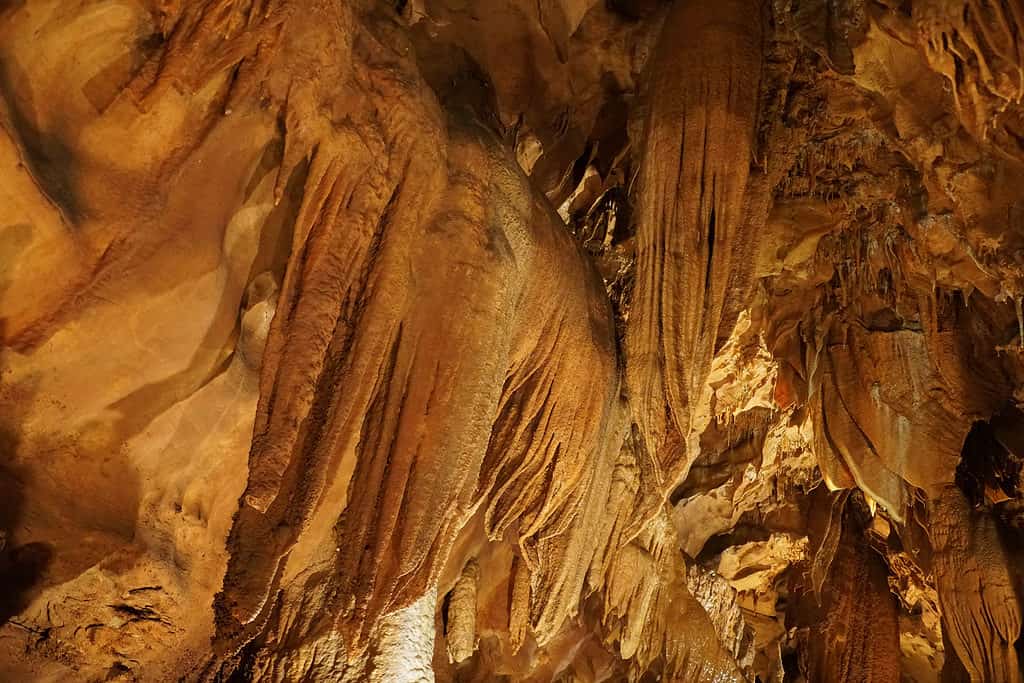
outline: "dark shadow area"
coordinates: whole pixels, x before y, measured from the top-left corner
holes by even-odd
[[[0,424],[0,505],[0,626],[4,625],[15,615],[21,612],[33,598],[52,559],[52,549],[46,544],[37,542],[18,545],[17,533],[24,511],[24,484],[28,475],[25,469],[14,464],[20,440],[18,434]],[[16,409],[6,388],[0,383],[0,408]],[[5,319],[0,318],[0,341],[4,338]],[[0,344],[0,379],[3,375],[3,348]],[[0,296],[9,284],[0,277]],[[11,236],[9,232],[0,235]]]
[[[89,439],[61,424],[48,425],[47,433],[28,433],[23,429],[38,399],[38,381],[30,375],[12,382],[5,371],[10,347],[0,345],[0,537],[0,626],[18,616],[44,588],[72,579],[84,571],[132,546],[138,507],[139,487],[136,475],[120,454],[121,442],[115,434]],[[4,338],[5,319],[0,318],[0,339]]]
[[[1020,480],[1024,450],[1024,414],[1014,407],[1010,406],[1002,410],[987,421],[979,421],[974,423],[963,445],[961,460],[956,472],[956,483],[974,507],[987,503],[996,504],[1007,498],[1017,498],[1020,494]]]
[[[4,500],[0,508],[0,598],[0,625],[6,624],[13,616],[21,612],[35,596],[53,556],[53,549],[47,543],[35,542],[18,545],[16,532],[24,507],[24,484],[25,472],[20,468],[7,464],[17,446],[17,437],[3,429],[0,433],[0,499]]]

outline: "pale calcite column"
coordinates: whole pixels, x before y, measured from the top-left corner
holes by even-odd
[[[432,667],[435,632],[435,611],[437,599],[436,585],[415,602],[407,607],[387,615],[381,619],[376,653],[373,658],[370,683],[432,683],[435,679]]]

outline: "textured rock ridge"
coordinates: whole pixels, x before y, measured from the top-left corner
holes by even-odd
[[[1024,7],[1019,0],[491,0],[85,0],[0,2],[0,495],[0,680],[577,682],[1020,681],[1024,539]]]
[[[769,191],[763,175],[750,169],[757,152],[755,144],[763,47],[761,2],[681,2],[673,4],[648,68],[648,103],[637,206],[637,265],[627,343],[631,400],[646,449],[655,457],[657,482],[667,490],[687,471],[687,443],[697,404],[702,399],[713,356],[733,330],[739,311],[747,307],[753,272],[752,248],[766,216]]]

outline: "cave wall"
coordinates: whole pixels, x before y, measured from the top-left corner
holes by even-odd
[[[493,0],[195,0],[25,0],[0,4],[0,489],[8,505],[0,513],[0,677],[11,680],[530,681],[1020,681],[1022,460],[1024,450],[1024,7],[1019,0],[720,0]]]

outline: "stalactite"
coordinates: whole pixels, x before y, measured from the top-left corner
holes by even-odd
[[[335,554],[332,607],[352,658],[371,644],[380,617],[407,606],[435,584],[460,527],[479,503],[485,502],[487,532],[497,540],[513,525],[531,583],[530,626],[543,642],[575,611],[599,528],[579,522],[605,498],[594,488],[610,465],[618,381],[610,309],[598,277],[556,218],[470,111],[451,112],[446,134],[427,125],[411,128],[401,109],[324,127],[315,117],[287,116],[285,163],[304,147],[312,150],[302,204],[296,220],[293,252],[268,346],[247,491],[229,542],[233,552],[220,602],[225,640],[250,639],[300,537],[318,516],[335,514],[334,545],[363,552]],[[370,30],[361,28],[353,42],[353,68],[370,79],[392,63]],[[290,91],[289,107],[316,107],[318,88],[307,84]],[[340,500],[323,498],[339,472],[348,493]],[[420,98],[415,79],[388,85]],[[381,158],[357,153],[368,146],[390,151]],[[391,95],[384,93],[359,95],[368,102]],[[550,298],[550,287],[557,287],[568,295]]]
[[[1011,571],[1010,561],[991,516],[985,512],[973,510],[959,489],[950,485],[929,507],[930,535],[934,547],[936,580],[945,633],[973,681],[1004,681],[1012,683],[1022,680],[1015,646],[1021,631],[1021,606]]]
[[[470,560],[465,566],[460,577],[452,591],[448,604],[446,637],[450,661],[458,663],[464,661],[470,657],[476,648],[477,584],[479,580],[479,567],[475,560]]]
[[[518,652],[527,635],[529,626],[529,607],[531,596],[530,575],[520,558],[516,557],[512,561],[511,578],[511,591],[509,611],[509,623],[508,628],[513,652]]]
[[[807,675],[809,679],[842,683],[897,683],[900,679],[899,629],[896,599],[889,590],[886,567],[882,559],[869,547],[855,520],[854,505],[838,508],[839,518],[832,522],[841,527],[841,537],[822,592],[826,616],[823,631],[811,640]]]
[[[627,342],[627,368],[633,408],[646,448],[657,460],[659,485],[669,489],[686,469],[685,445],[714,353],[730,333],[740,311],[747,305],[753,262],[751,249],[766,216],[769,192],[758,173],[750,173],[758,105],[762,52],[761,3],[755,0],[730,0],[713,3],[685,1],[674,4],[650,65],[649,111],[646,123],[638,218],[637,276]]]
[[[633,662],[634,677],[638,679],[651,663],[660,660],[664,662],[664,677],[668,680],[707,680],[740,682],[745,679],[731,651],[734,642],[723,643],[706,613],[687,588],[685,563],[669,530],[671,523],[664,514],[655,517],[637,538],[621,547],[615,554],[610,565],[604,602],[604,627],[607,639],[617,643],[621,656]]]
[[[293,250],[267,347],[246,494],[229,542],[233,550],[222,604],[244,625],[262,609],[281,561],[308,523],[333,471],[354,467],[341,461],[360,441],[373,447],[374,439],[392,439],[387,422],[402,405],[388,384],[395,383],[398,391],[411,379],[416,330],[402,330],[402,293],[390,301],[363,302],[362,293],[384,279],[378,264],[407,256],[408,248],[386,235],[400,226],[414,235],[442,192],[444,158],[433,141],[429,147],[404,133],[409,109],[397,108],[383,121],[367,121],[360,130],[352,120],[332,127],[309,110],[320,106],[316,84],[305,83],[288,90],[285,160],[309,156],[309,169],[294,229]],[[344,25],[357,21],[349,9],[324,5],[302,21],[323,20]],[[372,495],[385,473],[375,472],[376,483],[367,478],[354,491]],[[357,389],[337,398],[333,392],[345,376]],[[406,101],[418,83],[414,79],[410,85],[390,84]],[[375,157],[369,146],[393,149],[392,157]],[[431,129],[439,137],[439,114],[435,108]],[[416,176],[419,183],[403,183],[402,170]],[[373,50],[372,40],[365,38],[355,49]],[[306,24],[297,19],[292,25],[297,38]],[[418,373],[433,373],[433,368],[419,366]],[[366,339],[356,343],[357,330],[362,330]],[[369,416],[352,424],[352,416]]]
[[[1021,291],[1024,190],[1024,9],[1019,0],[768,2],[764,0],[504,0],[498,3],[305,0],[19,0],[0,9],[0,498],[0,680],[362,681],[783,680],[798,662],[810,680],[930,681],[944,675],[1019,682],[1020,405],[1024,399],[1024,318]]]
[[[1000,134],[997,113],[1010,102],[1019,104],[1024,98],[1024,50],[1020,38],[1024,30],[1024,4],[1019,0],[950,2],[928,0],[914,4],[913,15],[920,29],[921,40],[929,58],[948,80],[959,112],[969,130],[981,140],[995,136],[999,142],[999,151],[1024,160],[1024,148]]]

